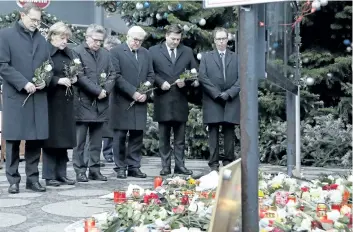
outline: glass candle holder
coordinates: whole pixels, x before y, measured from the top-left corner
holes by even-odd
[[[118,204],[121,204],[126,202],[126,192],[122,190],[116,190],[118,191],[114,191],[114,202]]]

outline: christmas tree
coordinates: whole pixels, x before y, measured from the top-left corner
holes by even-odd
[[[112,14],[116,13],[120,14],[128,26],[134,25],[138,25],[145,29],[148,35],[143,45],[147,48],[164,40],[166,30],[170,24],[179,24],[184,30],[183,44],[192,48],[199,59],[201,58],[201,52],[212,49],[213,40],[212,31],[216,26],[228,28],[231,33],[229,37],[230,41],[234,41],[234,34],[237,26],[236,22],[236,8],[229,7],[225,8],[204,9],[202,1],[182,1],[178,2],[170,1],[148,1],[144,2],[128,1],[97,1],[96,4],[103,7],[107,12]],[[230,49],[234,49],[234,43],[230,42],[229,45]]]

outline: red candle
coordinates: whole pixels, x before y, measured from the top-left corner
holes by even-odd
[[[93,218],[89,218],[91,219],[86,219],[84,222],[84,231],[86,232],[90,232],[91,230],[89,229],[95,228],[95,219]]]
[[[122,191],[118,190],[120,191],[115,191],[114,194],[114,202],[120,204],[125,202],[126,200],[126,192],[124,191]]]
[[[157,176],[156,178],[155,176],[154,183],[154,187],[155,189],[160,186],[162,186],[162,184],[163,180],[161,176]]]
[[[339,204],[332,204],[331,206],[331,210],[338,210],[340,213],[341,207],[341,205]]]

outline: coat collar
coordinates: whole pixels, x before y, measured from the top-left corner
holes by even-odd
[[[219,68],[221,69],[221,61],[219,53],[217,49],[216,49],[211,52],[214,59]],[[232,57],[233,53],[233,52],[228,49],[227,49],[225,53],[225,63],[226,69],[227,67],[231,61],[233,56]]]
[[[19,21],[16,21],[15,26],[16,29],[21,32],[26,33],[30,35],[32,34],[34,36],[39,30],[37,29],[33,32],[30,31],[26,28],[25,27],[23,24],[21,20],[17,20]]]
[[[167,47],[165,43],[165,42],[161,44],[160,45],[160,50],[163,55],[167,58],[170,63],[172,63]],[[178,60],[182,54],[184,50],[184,45],[180,44],[179,45],[176,49],[177,49],[177,51],[175,63],[177,63]]]
[[[53,56],[59,49],[56,47],[52,45],[50,41],[48,41],[49,46],[50,50],[50,55]],[[62,50],[70,59],[74,58],[72,56],[71,50],[67,47]]]

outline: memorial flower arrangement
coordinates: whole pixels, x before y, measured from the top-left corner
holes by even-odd
[[[52,65],[51,65],[49,60],[47,60],[39,67],[35,70],[33,79],[32,80],[32,81],[36,86],[42,84],[44,81],[46,84],[47,85],[50,80],[52,68]],[[28,99],[32,94],[31,92],[26,98],[23,103],[22,105],[23,107],[26,103]]]
[[[70,79],[71,83],[75,83],[75,79],[77,79],[79,75],[84,73],[82,65],[80,59],[76,58],[72,60],[69,65],[65,64],[64,67],[64,73],[66,77]],[[72,95],[72,91],[71,88],[73,87],[67,87],[66,94],[64,95]]]
[[[324,231],[352,231],[352,186],[353,176],[344,177],[342,176],[334,177],[331,175],[324,175],[317,179],[311,181],[298,178],[298,179],[291,178],[281,173],[275,176],[260,174],[259,183],[259,214],[260,220],[259,224],[261,232],[269,231],[278,232],[301,231],[313,231],[317,232]]]

